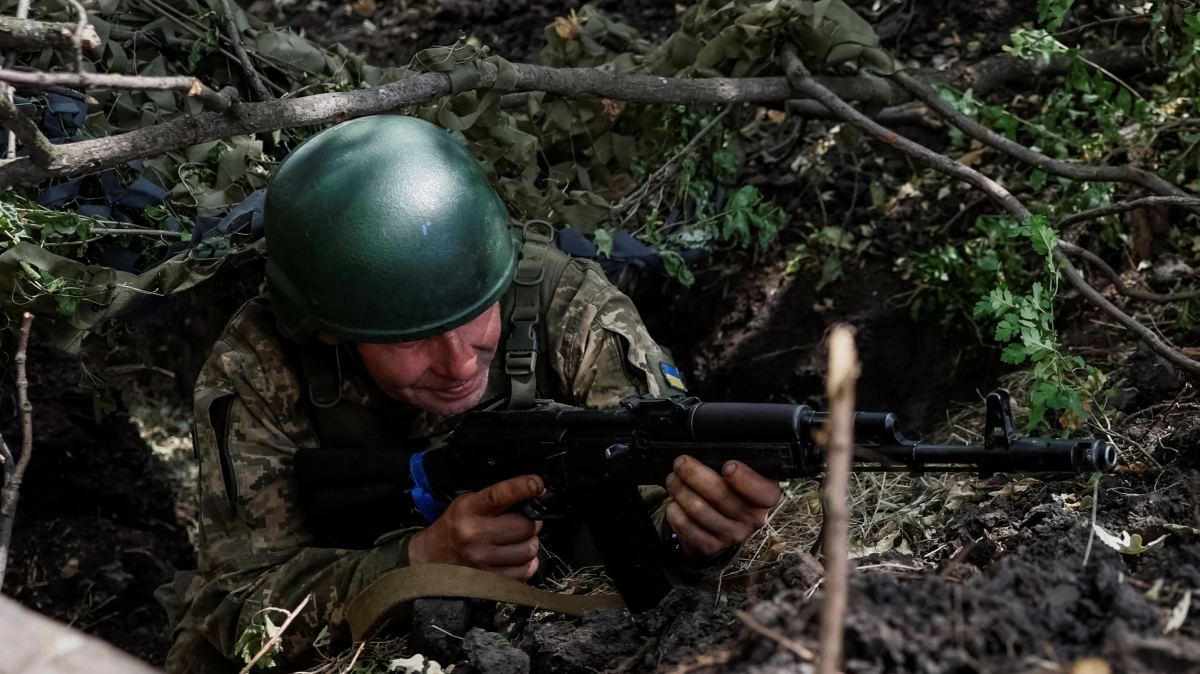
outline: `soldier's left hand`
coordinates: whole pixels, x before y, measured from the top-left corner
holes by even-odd
[[[778,482],[764,477],[737,460],[725,463],[720,474],[691,457],[681,456],[675,461],[674,470],[666,479],[666,487],[674,500],[668,505],[667,520],[679,539],[683,552],[693,559],[709,558],[742,543],[765,524],[769,510],[779,502],[781,491]]]

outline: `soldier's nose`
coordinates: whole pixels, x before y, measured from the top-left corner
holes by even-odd
[[[440,374],[448,378],[460,381],[465,381],[473,378],[478,373],[478,350],[468,341],[451,331],[440,336],[441,347],[440,360],[443,370]]]

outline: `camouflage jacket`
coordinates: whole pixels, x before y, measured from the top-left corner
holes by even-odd
[[[295,667],[309,664],[314,657],[313,640],[326,625],[335,639],[349,641],[343,607],[382,572],[407,564],[407,533],[365,551],[318,548],[298,504],[291,458],[298,449],[319,445],[297,371],[281,342],[266,298],[249,301],[230,321],[199,376],[195,393],[196,442],[200,463],[201,541],[197,574],[183,592],[175,644],[166,666],[169,672],[222,671],[221,667],[206,663],[201,650],[216,659],[233,658],[237,639],[251,624],[261,624],[267,607],[293,608],[310,594],[314,597],[283,638],[282,660]],[[650,337],[631,301],[608,282],[598,265],[550,251],[563,273],[545,290],[542,311],[544,350],[538,357],[539,396],[548,394],[559,402],[586,408],[612,408],[624,397],[641,392],[664,397],[679,392],[679,379],[667,379],[662,366],[671,359]],[[360,374],[343,376],[342,397],[360,404],[400,405],[384,396]],[[503,341],[491,367],[486,401],[506,396]],[[419,436],[446,422],[409,409],[412,436]],[[646,496],[664,510],[666,494],[660,488]],[[214,411],[223,400],[225,412],[214,420]]]

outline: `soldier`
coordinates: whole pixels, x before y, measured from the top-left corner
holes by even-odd
[[[294,150],[279,168],[267,192],[264,217],[270,254],[266,270],[268,294],[244,305],[229,323],[200,374],[195,393],[196,440],[200,463],[201,544],[196,575],[176,579],[175,642],[167,662],[168,673],[238,671],[232,662],[236,640],[269,607],[294,607],[307,595],[314,597],[286,633],[278,660],[286,667],[305,667],[316,657],[312,642],[325,626],[336,641],[350,641],[345,606],[380,574],[405,565],[440,563],[467,566],[524,581],[538,572],[541,524],[508,509],[544,491],[538,475],[515,478],[458,498],[429,527],[404,527],[405,505],[382,515],[396,530],[355,549],[322,546],[302,511],[291,458],[303,447],[391,447],[452,431],[456,417],[480,405],[507,404],[511,410],[530,408],[537,398],[587,408],[608,408],[629,395],[669,396],[684,389],[668,353],[652,340],[630,300],[612,286],[595,263],[566,256],[550,245],[553,232],[544,222],[515,226],[480,165],[453,136],[424,121],[398,115],[355,119],[318,134]],[[642,490],[665,536],[673,532],[697,576],[723,567],[779,500],[779,486],[736,461],[725,464],[722,475],[684,456],[664,486]]]

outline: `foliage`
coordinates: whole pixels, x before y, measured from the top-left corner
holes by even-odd
[[[1001,357],[1004,362],[1016,365],[1029,361],[1034,363],[1035,384],[1031,393],[1029,419],[1025,429],[1030,430],[1045,424],[1045,413],[1051,410],[1064,410],[1058,420],[1065,433],[1080,429],[1093,411],[1099,398],[1112,396],[1113,390],[1104,391],[1105,376],[1078,356],[1068,356],[1063,353],[1054,324],[1053,304],[1061,274],[1050,252],[1059,242],[1057,231],[1050,227],[1045,216],[1035,215],[1017,228],[1017,233],[1028,238],[1034,251],[1044,259],[1044,277],[1049,283],[1033,282],[1029,294],[1015,294],[1002,283],[979,301],[974,310],[975,316],[989,316],[997,322],[995,339],[1006,345]]]
[[[906,255],[901,266],[918,287],[909,297],[914,316],[935,317],[945,325],[974,325],[995,330],[995,339],[1003,345],[1002,359],[1013,364],[1032,363],[1035,382],[1031,393],[1029,427],[1046,426],[1046,413],[1052,410],[1064,433],[1078,428],[1101,407],[1115,387],[1106,387],[1104,375],[1078,357],[1065,353],[1053,323],[1059,275],[1047,254],[1057,235],[1053,224],[1067,215],[1112,204],[1117,185],[1052,178],[1036,169],[1006,179],[1005,184],[1037,214],[1031,221],[1019,224],[1006,219],[990,219],[996,235],[979,236],[986,219],[977,220],[973,239],[932,242],[926,249]],[[1145,94],[1083,59],[1080,50],[1063,44],[1054,37],[1072,6],[1071,0],[1038,0],[1040,26],[1015,29],[1008,51],[1018,58],[1045,60],[1057,54],[1069,59],[1067,73],[1047,94],[1026,94],[1003,106],[976,99],[972,92],[940,88],[939,95],[958,110],[1014,140],[1062,161],[1089,163],[1153,162],[1156,153],[1159,174],[1173,182],[1200,189],[1200,138],[1182,118],[1198,108],[1194,96],[1200,19],[1196,19],[1194,2],[1159,2],[1153,16],[1157,49],[1169,63],[1168,83]],[[1119,217],[1107,216],[1072,234],[1097,251],[1121,249],[1130,240]],[[953,146],[962,152],[977,152],[977,146],[956,129],[950,130]],[[1196,309],[1186,302],[1178,307],[1176,325],[1191,326]],[[976,323],[956,321],[973,297],[983,296],[971,313]],[[1192,239],[1176,226],[1171,236],[1192,255]],[[1030,251],[1045,259],[1040,269],[1027,270]]]
[[[249,664],[258,652],[273,638],[277,635],[280,629],[271,619],[269,613],[263,613],[263,624],[252,622],[240,636],[234,646],[234,655]],[[259,669],[272,669],[276,664],[274,657],[283,651],[281,641],[276,641],[272,646],[257,662],[255,666]],[[280,609],[267,609],[271,611]]]

